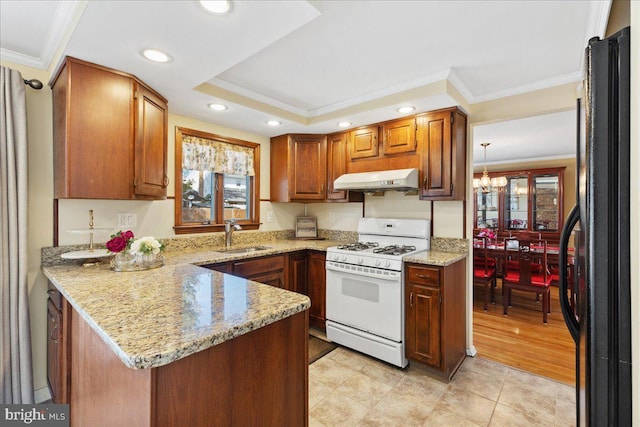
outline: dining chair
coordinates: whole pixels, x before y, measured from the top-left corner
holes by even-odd
[[[481,284],[484,288],[484,310],[488,311],[488,305],[489,295],[490,295],[492,304],[495,303],[494,294],[494,290],[497,286],[497,262],[495,258],[488,255],[488,247],[491,239],[484,237],[474,237],[474,257],[473,261],[474,284]]]
[[[547,324],[547,318],[550,311],[550,289],[551,277],[548,271],[547,260],[547,241],[532,241],[506,238],[504,248],[504,261],[502,286],[503,292],[503,313],[508,316],[508,308],[511,304],[511,296],[512,290],[530,292],[542,295],[542,302],[543,322]]]

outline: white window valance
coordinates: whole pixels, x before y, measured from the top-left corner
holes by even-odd
[[[254,165],[254,152],[252,148],[220,141],[199,137],[187,135],[183,135],[182,146],[182,169],[206,171],[236,175],[251,176],[255,176]]]

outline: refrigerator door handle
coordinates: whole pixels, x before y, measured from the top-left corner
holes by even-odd
[[[568,259],[567,254],[569,237],[571,236],[571,231],[578,222],[580,218],[580,210],[577,204],[572,209],[565,223],[560,236],[559,255],[559,300],[563,316],[573,340],[577,344],[580,339],[580,335],[579,324],[570,305],[569,298],[567,293],[568,289],[567,263]],[[577,279],[573,286],[578,286]]]

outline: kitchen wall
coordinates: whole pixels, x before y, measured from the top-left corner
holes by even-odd
[[[419,200],[418,195],[407,195],[394,191],[388,191],[382,196],[365,195],[365,203],[316,203],[307,205],[308,214],[318,218],[318,227],[323,229],[338,230],[357,230],[357,222],[360,217],[405,218],[431,219],[433,224],[433,236],[440,237],[462,238],[464,230],[464,211],[462,202],[452,202],[442,201],[432,202]],[[431,214],[431,207],[433,203],[433,218]]]

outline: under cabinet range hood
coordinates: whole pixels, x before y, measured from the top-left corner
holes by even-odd
[[[334,181],[334,190],[341,190],[364,191],[364,192],[393,190],[400,191],[410,191],[418,189],[418,171],[415,167],[410,169],[405,169],[378,171],[346,174],[342,175]]]

